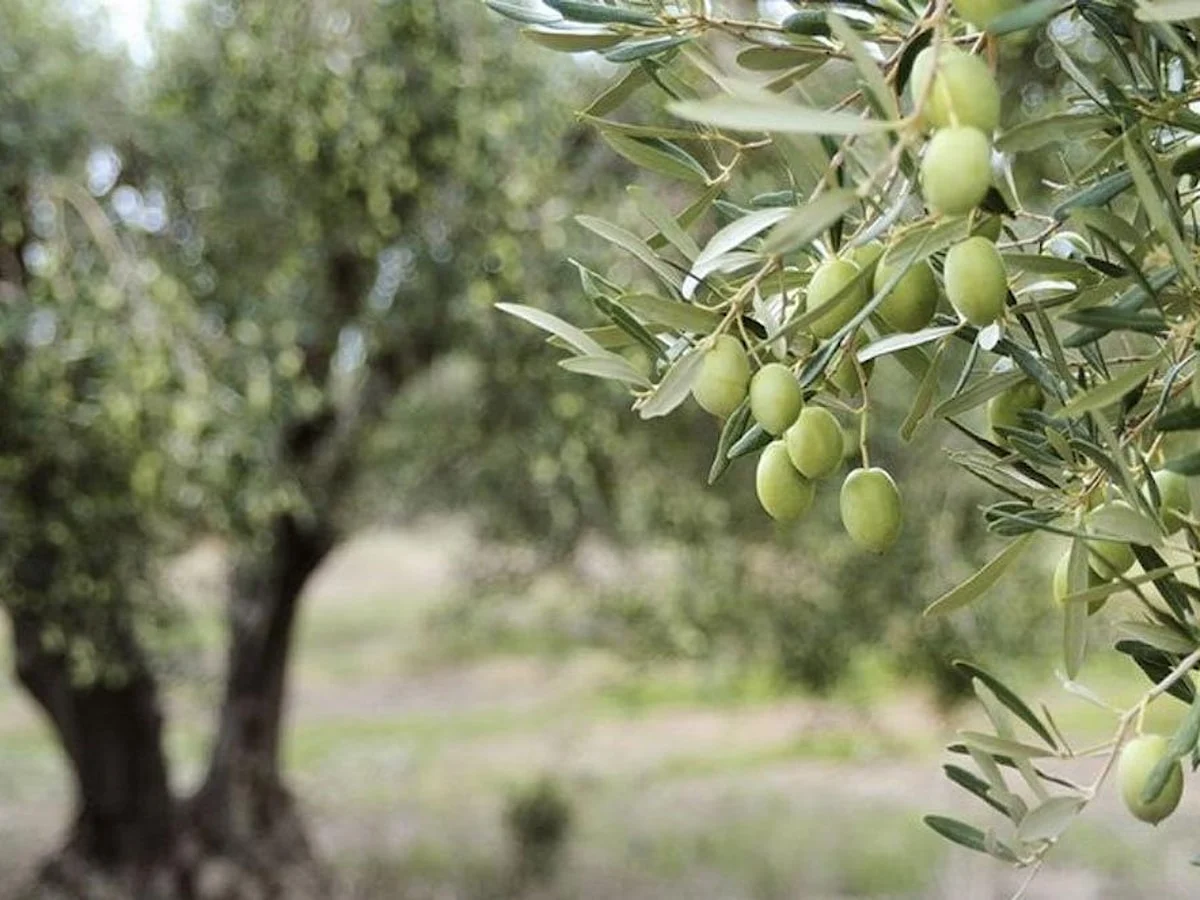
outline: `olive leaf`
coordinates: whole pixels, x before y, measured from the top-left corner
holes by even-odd
[[[1018,862],[1016,854],[1006,846],[997,842],[995,847],[989,847],[985,833],[977,828],[949,817],[934,815],[927,815],[922,819],[926,825],[952,842],[976,851],[997,857],[1008,862]]]
[[[703,351],[698,348],[691,348],[679,358],[667,372],[652,393],[637,406],[641,418],[646,419],[664,416],[676,409],[687,397],[699,373],[704,357]]]
[[[525,305],[510,303],[498,303],[494,306],[499,310],[528,322],[556,336],[571,346],[581,355],[598,356],[606,355],[603,347],[580,329],[543,310]]]
[[[1023,841],[1056,840],[1087,803],[1083,798],[1076,796],[1053,796],[1029,811],[1019,824],[1017,830],[1017,837]]]
[[[688,100],[668,104],[667,110],[680,118],[731,130],[788,134],[843,135],[874,133],[897,127],[899,123],[868,119],[853,113],[823,110],[790,103],[773,96],[736,96],[722,95],[702,100]]]
[[[1029,543],[1030,535],[1024,535],[1011,542],[995,557],[969,578],[928,605],[923,612],[924,616],[941,615],[969,604],[995,585],[1004,573],[1021,555]]]

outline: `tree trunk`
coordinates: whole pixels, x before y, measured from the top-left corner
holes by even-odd
[[[177,855],[177,824],[162,742],[162,723],[157,684],[131,634],[121,635],[125,679],[115,683],[77,684],[64,654],[47,650],[43,641],[44,623],[28,612],[12,615],[17,677],[45,713],[68,760],[75,783],[75,818],[64,847],[41,868],[34,891],[36,897],[68,896],[81,898],[127,896],[153,900],[183,896],[184,870]]]
[[[334,545],[331,530],[303,525],[293,515],[279,516],[262,552],[239,559],[231,570],[229,601],[230,646],[225,691],[206,778],[191,803],[189,817],[204,856],[226,860],[237,872],[226,880],[257,882],[264,897],[324,896],[329,891],[327,880],[314,860],[302,819],[282,777],[280,750],[286,695],[286,677],[300,597],[305,583]],[[231,890],[229,897],[246,896]]]

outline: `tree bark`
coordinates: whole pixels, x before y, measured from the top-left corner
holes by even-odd
[[[206,778],[190,803],[189,818],[205,855],[225,859],[262,886],[266,896],[320,896],[328,892],[328,884],[315,859],[300,815],[283,779],[281,763],[281,735],[286,703],[286,678],[301,593],[306,582],[333,546],[332,532],[319,526],[307,526],[289,514],[277,517],[263,551],[235,561],[230,574],[229,607],[230,646],[224,696]]]
[[[47,861],[38,876],[37,896],[50,896],[52,891],[70,897],[125,895],[151,900],[182,896],[186,875],[177,856],[177,822],[162,741],[162,720],[157,684],[131,634],[123,634],[125,677],[119,682],[81,685],[73,679],[68,659],[61,653],[47,650],[43,642],[44,623],[34,614],[18,612],[12,615],[17,677],[44,712],[68,760],[75,786],[75,815],[65,846]]]

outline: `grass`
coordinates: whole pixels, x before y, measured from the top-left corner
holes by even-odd
[[[939,773],[939,749],[950,730],[914,704],[914,688],[899,681],[882,652],[855,658],[848,678],[827,698],[791,693],[764,669],[657,663],[633,668],[597,651],[564,651],[559,641],[513,630],[486,655],[472,637],[461,657],[432,644],[425,623],[447,598],[416,590],[395,596],[371,593],[313,598],[302,621],[286,755],[288,769],[312,814],[322,848],[332,858],[352,900],[415,897],[662,900],[781,900],[799,897],[956,897],[950,873],[968,872],[983,896],[1008,896],[1020,876],[941,841],[920,823],[922,813],[941,812],[989,825],[986,808],[947,785]],[[1080,820],[1053,855],[1047,869],[1086,870],[1117,896],[1192,897],[1198,884],[1183,861],[1199,818],[1186,810],[1156,831],[1132,823],[1110,798]],[[69,815],[62,765],[43,725],[7,680],[0,680],[0,874],[7,842],[20,847],[31,816],[42,824],[32,834],[51,834]],[[511,848],[501,815],[510,792],[542,772],[557,778],[573,801],[574,828],[561,875],[553,886],[513,889]],[[1065,693],[1049,678],[1050,664],[996,673],[1026,695],[1046,699],[1061,726],[1079,745],[1104,738],[1112,732],[1113,716]],[[192,773],[203,761],[210,735],[212,687],[174,686],[168,752]],[[1133,704],[1143,687],[1133,665],[1102,652],[1091,658],[1081,680],[1118,706]],[[221,631],[214,605],[197,611],[189,633],[210,672],[219,664]],[[1148,726],[1169,732],[1184,708],[1168,699],[1151,708]],[[956,724],[977,723],[973,712]]]

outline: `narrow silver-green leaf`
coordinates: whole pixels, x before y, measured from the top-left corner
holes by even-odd
[[[1088,520],[1088,531],[1105,538],[1115,539],[1131,543],[1153,546],[1161,542],[1162,534],[1160,527],[1154,520],[1138,512],[1132,508],[1113,504],[1106,504],[1091,513]]]
[[[530,323],[560,338],[584,356],[603,356],[606,352],[601,345],[578,328],[552,314],[539,309],[521,304],[505,303],[496,303],[496,308],[500,310]]]
[[[622,40],[624,36],[602,29],[529,27],[522,30],[522,34],[535,43],[548,49],[560,52],[575,53],[605,49],[613,46]]]
[[[746,241],[788,217],[792,210],[776,207],[754,211],[732,222],[721,229],[711,238],[695,259],[688,277],[684,283],[683,292],[684,296],[690,296],[698,282],[717,269],[723,257]]]
[[[997,149],[1007,153],[1035,150],[1048,144],[1056,144],[1069,140],[1094,136],[1103,128],[1112,123],[1111,117],[1098,113],[1064,113],[1023,122],[1004,132],[996,141]]]
[[[693,348],[680,357],[667,372],[657,386],[652,394],[638,405],[639,415],[643,419],[665,416],[674,410],[686,399],[699,372],[704,356],[703,352],[697,348]]]
[[[677,289],[680,284],[680,275],[660,259],[649,246],[636,235],[618,226],[592,216],[578,215],[575,220],[582,226],[630,253],[655,272],[667,285]]]
[[[789,216],[780,222],[764,241],[763,252],[767,254],[779,254],[791,252],[807,246],[829,228],[858,202],[857,194],[850,188],[837,188],[821,194],[803,206],[791,211]]]
[[[1008,389],[1021,383],[1027,378],[1022,371],[1014,369],[1013,371],[989,375],[977,380],[969,388],[937,405],[931,414],[936,418],[947,418],[955,416],[981,405]]]
[[[927,616],[944,614],[969,604],[995,585],[1006,570],[1018,559],[1029,543],[1032,533],[1021,536],[1009,544],[995,557],[969,578],[928,605],[922,614]]]
[[[679,301],[665,299],[656,295],[645,293],[632,293],[623,295],[615,301],[647,324],[665,326],[669,328],[706,333],[711,331],[720,323],[720,316],[702,308]]]
[[[567,17],[576,21],[595,23],[612,23],[651,26],[659,25],[659,20],[652,14],[631,8],[604,3],[593,0],[542,0],[545,4]]]
[[[1135,188],[1151,223],[1161,239],[1165,241],[1176,265],[1188,275],[1194,285],[1198,280],[1194,260],[1171,219],[1167,206],[1167,200],[1161,193],[1155,180],[1144,166],[1135,146],[1133,137],[1127,132],[1125,136],[1125,161],[1132,176]]]
[[[1063,417],[1074,417],[1090,411],[1101,409],[1117,402],[1151,374],[1161,361],[1160,355],[1156,354],[1154,356],[1130,365],[1117,376],[1073,397],[1056,415]]]
[[[960,739],[969,747],[973,747],[994,756],[1005,756],[1012,759],[1021,758],[1043,758],[1056,756],[1055,751],[1013,740],[1006,739],[990,734],[968,730],[961,730],[957,732]]]
[[[561,21],[561,15],[548,13],[537,8],[536,5],[516,0],[486,0],[486,5],[494,11],[506,17],[519,22],[538,25]]]
[[[695,159],[661,140],[631,137],[611,130],[601,130],[601,137],[620,155],[642,168],[667,176],[694,183],[705,184],[709,181],[707,174]]]
[[[1075,818],[1087,801],[1077,796],[1053,796],[1029,811],[1019,824],[1016,836],[1022,841],[1056,840]]]
[[[898,123],[865,118],[850,112],[823,110],[793,104],[779,98],[749,97],[722,95],[710,99],[681,101],[668,104],[667,109],[677,117],[727,129],[741,131],[828,135],[868,134],[897,127]]]
[[[876,62],[854,30],[846,20],[837,14],[830,12],[826,18],[831,31],[850,57],[860,77],[861,82],[877,114],[886,120],[897,120],[900,116],[897,101],[885,78],[880,65]]]
[[[572,372],[610,380],[614,380],[640,387],[647,387],[651,384],[648,379],[624,358],[614,354],[608,354],[601,356],[581,356],[568,358],[559,362],[560,367]]]
[[[692,261],[701,251],[693,239],[678,223],[675,218],[659,201],[655,195],[640,185],[630,185],[626,192],[632,197],[639,210],[658,230],[657,234],[678,250],[687,260]]]
[[[1028,705],[1010,688],[989,672],[965,660],[955,660],[953,664],[956,669],[982,682],[989,688],[995,698],[1021,719],[1052,747],[1056,748],[1057,744],[1050,732]]]
[[[1063,631],[1063,644],[1064,666],[1068,678],[1074,681],[1079,672],[1086,655],[1088,606],[1084,603],[1064,602],[1063,607],[1064,622]],[[1087,552],[1085,543],[1079,539],[1072,542],[1069,563],[1069,586],[1074,586],[1078,578],[1087,576],[1080,574],[1081,570],[1086,572],[1087,560]]]
[[[1016,855],[1004,845],[997,842],[997,847],[989,846],[994,840],[990,841],[987,834],[977,828],[949,817],[934,815],[926,815],[923,820],[927,826],[945,838],[964,847],[1011,862],[1018,861]]]
[[[1200,0],[1146,0],[1137,4],[1136,18],[1145,22],[1163,22],[1182,21],[1195,18],[1200,18]]]
[[[895,334],[887,336],[868,345],[858,352],[857,356],[860,362],[864,362],[909,348],[932,342],[955,332],[959,328],[958,324],[926,328],[916,332]]]
[[[1123,620],[1115,624],[1115,630],[1121,635],[1157,648],[1166,652],[1184,656],[1197,649],[1195,643],[1180,635],[1178,631],[1153,622],[1133,620]]]

